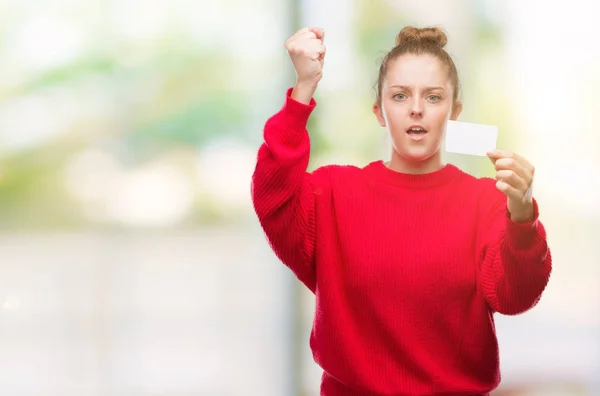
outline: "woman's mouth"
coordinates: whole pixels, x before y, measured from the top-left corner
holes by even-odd
[[[422,141],[427,133],[427,130],[421,126],[415,125],[413,126],[412,126],[407,129],[407,133],[412,140],[415,141]]]

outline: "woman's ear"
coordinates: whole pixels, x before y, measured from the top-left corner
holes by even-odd
[[[385,127],[386,125],[385,119],[382,111],[381,106],[376,103],[374,104],[373,105],[372,110],[376,117],[379,123],[382,127]]]
[[[450,120],[456,121],[462,111],[462,103],[458,102],[453,107],[452,112],[450,118]]]

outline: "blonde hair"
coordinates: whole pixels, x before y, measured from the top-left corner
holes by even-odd
[[[453,103],[457,105],[459,98],[460,84],[457,69],[453,60],[444,48],[448,40],[446,33],[439,28],[435,27],[419,28],[409,26],[402,29],[397,36],[395,42],[396,46],[389,51],[383,59],[380,67],[379,72],[376,90],[376,96],[377,104],[381,105],[381,92],[383,81],[386,77],[390,62],[391,62],[406,54],[419,55],[426,54],[431,55],[438,59],[448,71],[448,75],[454,88],[453,97]]]

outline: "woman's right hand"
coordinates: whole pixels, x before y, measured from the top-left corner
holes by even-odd
[[[324,60],[326,49],[323,43],[324,37],[324,31],[319,28],[310,28],[305,27],[294,34],[285,42],[285,47],[293,64],[296,74],[296,83],[292,96],[295,99],[308,104],[322,76]]]

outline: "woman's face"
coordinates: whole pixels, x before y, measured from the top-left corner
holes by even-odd
[[[406,169],[420,169],[424,172],[434,171],[428,165],[435,166],[441,164],[440,147],[448,119],[456,120],[461,111],[461,105],[453,102],[454,89],[445,67],[438,59],[430,55],[418,55],[406,54],[391,62],[381,88],[381,104],[374,104],[373,109],[380,124],[386,127],[392,138],[394,151],[391,162],[401,165],[399,170]]]

